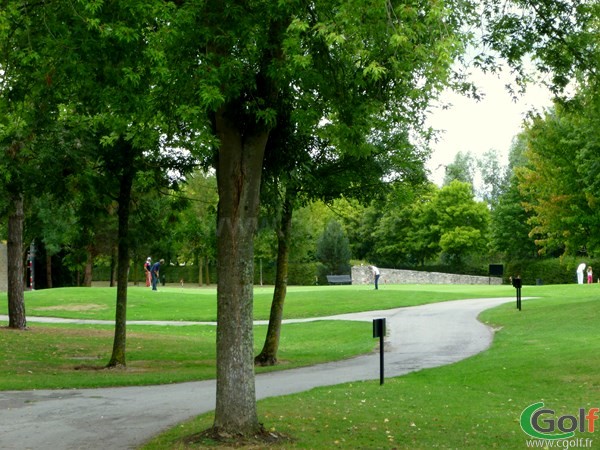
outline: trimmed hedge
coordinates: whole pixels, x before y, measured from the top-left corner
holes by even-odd
[[[596,283],[600,278],[600,260],[594,260],[586,258],[566,257],[562,258],[512,261],[504,264],[504,282],[508,284],[511,276],[520,275],[525,285],[546,284],[563,284],[576,283],[576,268],[582,262],[597,268],[594,277]],[[289,285],[314,285],[317,281],[319,263],[289,263],[288,281]],[[174,266],[164,265],[161,269],[161,276],[165,277],[167,283],[178,283],[182,279],[187,283],[198,283],[198,267],[193,265],[183,266]],[[446,266],[427,266],[416,269],[418,270],[488,276],[488,268],[469,268],[469,269]],[[275,262],[263,263],[262,270],[262,280],[264,285],[273,285],[275,281]],[[108,267],[95,267],[93,275],[95,281],[107,281],[111,278]],[[143,283],[145,279],[141,270],[136,271],[132,270],[130,274],[130,282]],[[209,269],[211,285],[216,283],[216,265],[211,265]],[[255,263],[255,284],[260,285],[260,265]],[[326,278],[318,280],[318,284],[327,284]]]
[[[524,284],[532,285],[537,284],[564,284],[577,283],[577,279],[576,272],[577,266],[583,262],[596,268],[594,278],[594,282],[598,282],[600,274],[600,261],[585,258],[565,257],[564,258],[514,261],[506,264],[504,274],[505,282],[509,283],[509,277],[512,276],[520,275]],[[587,282],[587,272],[584,276],[584,282]]]
[[[181,266],[171,266],[166,264],[161,267],[161,282],[163,277],[168,284],[178,283],[183,279],[186,284],[192,283],[197,284],[199,279],[198,266],[193,265]],[[288,283],[291,285],[314,285],[317,272],[317,263],[290,263],[288,271]],[[275,263],[263,263],[262,270],[262,280],[264,285],[273,285],[275,281],[275,274],[276,268]],[[94,281],[110,281],[110,270],[108,267],[98,266],[93,269],[93,277]],[[133,283],[145,283],[145,277],[142,270],[131,270],[129,276],[129,281]],[[215,265],[210,265],[209,270],[210,281],[213,286],[216,282],[217,278]],[[254,279],[255,285],[259,285],[261,280],[260,268],[260,264],[255,264],[255,275]],[[203,271],[203,283],[206,283],[205,274]]]
[[[162,282],[163,276],[166,283],[178,283],[183,279],[185,283],[198,283],[199,276],[198,271],[198,266],[193,265],[181,266],[171,266],[166,264],[161,266],[160,273]],[[110,281],[110,268],[103,266],[96,266],[93,270],[93,277],[94,281]],[[135,270],[131,269],[129,275],[129,282],[134,283],[145,283],[145,276],[143,270]],[[210,265],[209,270],[210,281],[212,285],[216,283],[216,267]],[[205,274],[203,270],[203,283],[206,283]]]

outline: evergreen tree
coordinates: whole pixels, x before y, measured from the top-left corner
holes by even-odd
[[[340,223],[335,220],[330,220],[327,225],[317,244],[317,249],[316,256],[323,266],[320,275],[333,275],[348,274],[350,271],[350,263],[351,253],[348,239]]]

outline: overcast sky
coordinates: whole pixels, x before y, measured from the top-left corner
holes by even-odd
[[[439,108],[434,109],[429,119],[428,125],[442,131],[439,142],[432,145],[434,151],[427,166],[431,174],[431,180],[441,185],[444,175],[444,166],[453,161],[457,152],[471,152],[475,157],[493,149],[499,153],[503,165],[507,164],[509,151],[513,137],[520,132],[526,114],[533,108],[540,110],[551,105],[550,94],[546,89],[540,86],[529,86],[525,95],[515,103],[505,87],[508,78],[499,79],[497,75],[479,75],[475,80],[486,97],[479,102],[453,93],[444,94],[443,100],[454,105],[445,111]]]

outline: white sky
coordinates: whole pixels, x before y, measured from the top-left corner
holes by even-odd
[[[434,108],[429,118],[428,125],[442,131],[439,142],[432,144],[433,152],[427,167],[431,174],[429,178],[440,186],[444,177],[445,166],[453,161],[456,154],[460,151],[478,156],[492,149],[497,150],[502,165],[508,164],[508,154],[513,137],[521,131],[524,118],[531,109],[541,110],[551,105],[551,96],[548,90],[541,86],[533,85],[529,86],[526,93],[515,103],[505,87],[508,77],[499,79],[497,75],[487,75],[479,74],[474,80],[486,97],[479,102],[450,92],[442,96],[443,101],[453,104],[449,109]]]

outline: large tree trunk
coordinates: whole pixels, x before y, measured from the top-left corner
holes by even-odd
[[[291,200],[287,194],[283,206],[280,228],[277,232],[278,238],[278,250],[275,287],[272,302],[267,333],[262,351],[255,357],[255,363],[264,366],[269,366],[277,364],[277,353],[279,345],[284,304],[287,291],[289,260],[289,248],[291,233],[293,208]]]
[[[26,319],[24,299],[24,279],[25,275],[24,271],[23,252],[23,224],[24,220],[23,199],[22,194],[16,194],[11,196],[11,209],[8,219],[8,238],[7,242],[8,302],[9,328],[22,329],[26,329]]]
[[[217,175],[219,198],[217,232],[217,303],[217,384],[215,417],[213,431],[237,435],[250,435],[262,430],[257,417],[256,404],[253,349],[253,298],[254,252],[253,241],[257,222],[262,165],[268,130],[254,129],[240,131],[223,107],[217,114],[215,123],[220,143],[217,167]]]
[[[120,181],[118,216],[117,294],[116,305],[115,328],[113,351],[108,367],[126,366],[126,321],[127,295],[129,264],[129,221],[131,194],[135,170],[133,166],[133,149],[129,142],[122,142],[121,148],[123,164]]]

